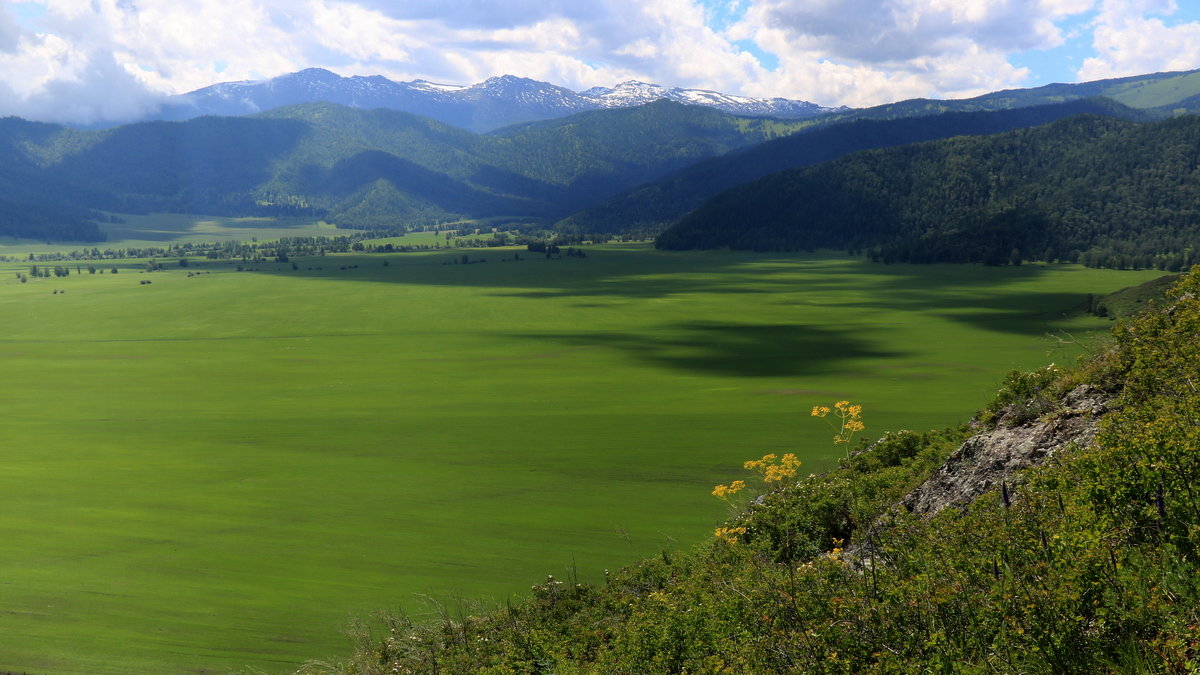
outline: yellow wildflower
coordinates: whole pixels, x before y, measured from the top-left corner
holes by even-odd
[[[840,425],[832,421],[826,421],[837,431],[833,438],[834,444],[847,443],[847,458],[849,458],[848,447],[856,433],[865,429],[865,425],[861,421],[863,405],[853,404],[846,400],[842,400],[835,403],[836,414],[841,420]],[[821,406],[813,406],[812,416],[825,417],[824,411],[829,412],[828,408]]]
[[[737,480],[728,485],[719,485],[715,486],[712,492],[713,495],[721,499],[728,501],[728,496],[736,493],[745,488],[745,482],[741,480]]]
[[[844,539],[834,538],[832,540],[833,546],[830,552],[826,554],[826,557],[831,560],[839,561],[843,549]]]
[[[722,527],[718,527],[714,532],[714,536],[724,540],[728,543],[736,543],[739,539],[740,535],[744,535],[747,531],[746,527],[739,526],[730,528]]]
[[[768,454],[763,456],[760,460],[752,460],[746,461],[743,465],[745,469],[762,470],[769,464],[775,460],[776,455],[772,454]]]

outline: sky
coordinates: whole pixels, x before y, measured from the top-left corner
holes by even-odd
[[[917,97],[962,98],[1002,89],[1200,68],[1200,0],[292,0],[0,0],[0,116],[83,124],[133,120],[153,112],[165,97],[225,81],[263,79],[311,67],[322,67],[343,75],[382,75],[397,81],[420,79],[453,84],[473,84],[503,73],[528,77],[579,90],[632,80],[759,97],[786,97],[827,105],[867,106]]]

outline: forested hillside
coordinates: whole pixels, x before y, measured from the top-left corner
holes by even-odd
[[[1078,83],[1054,83],[1032,88],[1002,90],[964,99],[911,99],[832,114],[813,120],[812,124],[836,124],[853,119],[893,119],[957,112],[995,111],[1054,104],[1092,98],[1108,98],[1130,108],[1142,111],[1151,118],[1162,119],[1168,116],[1200,111],[1196,100],[1200,93],[1200,70],[1174,72],[1163,72]]]
[[[300,104],[249,117],[205,117],[183,122],[149,122],[100,131],[83,131],[10,119],[0,125],[0,151],[7,160],[0,172],[0,199],[10,204],[24,236],[90,239],[100,236],[94,225],[84,223],[91,209],[139,214],[153,211],[245,215],[303,215],[321,217],[344,227],[404,227],[463,217],[522,217],[541,221],[558,218],[623,189],[701,159],[766,140],[793,130],[786,122],[737,118],[714,110],[661,101],[636,108],[596,111],[571,118],[479,135],[421,117],[389,110],[358,110],[330,104]]]
[[[70,147],[86,134],[53,125],[31,122],[15,118],[0,119],[0,236],[62,240],[98,241],[104,237],[92,218],[100,216],[84,206],[89,200],[73,186],[46,175],[43,167],[49,156],[63,153],[63,147]]]
[[[808,250],[824,248],[866,252],[881,261],[1018,263],[1024,260],[1075,261],[1094,266],[1182,268],[1198,261],[1200,246],[1200,117],[1188,116],[1156,123],[1138,123],[1091,115],[1067,119],[1042,127],[983,137],[962,137],[909,146],[860,152],[820,166],[777,173],[714,197],[661,235],[657,244],[664,249],[719,248],[766,250]]]
[[[803,123],[804,135],[706,161],[655,182],[625,192],[557,223],[557,229],[569,232],[623,232],[657,233],[721,190],[782,170],[819,163],[856,150],[913,143],[958,135],[979,135],[1041,124],[1074,114],[1092,113],[1142,120],[1162,119],[1173,115],[1200,111],[1200,71],[1158,73],[1080,83],[1059,83],[1033,88],[998,91],[972,98],[951,100],[914,99],[813,117]]]
[[[734,515],[693,551],[670,551],[609,575],[600,586],[551,577],[533,587],[531,597],[491,611],[447,610],[435,625],[417,625],[404,615],[392,618],[380,637],[363,636],[358,652],[343,662],[313,663],[302,672],[371,675],[419,673],[1190,673],[1200,667],[1200,466],[1197,462],[1200,350],[1194,334],[1200,318],[1200,271],[1193,271],[1172,294],[1174,303],[1117,326],[1114,345],[1098,350],[1078,369],[1050,367],[1030,373],[1013,372],[973,426],[921,433],[898,430],[847,456],[835,470],[805,478],[791,455],[752,459],[712,493],[732,506]],[[869,421],[871,412],[841,401],[835,409]]]
[[[782,170],[818,164],[858,150],[896,146],[963,135],[984,135],[1044,124],[1073,115],[1092,113],[1128,119],[1141,119],[1145,114],[1106,99],[1088,99],[1056,104],[1025,107],[1008,110],[930,114],[892,119],[853,118],[838,124],[815,124],[800,132],[746,149],[700,161],[666,177],[624,192],[560,221],[555,228],[561,231],[579,233],[604,232],[647,232],[656,234],[723,190]]]

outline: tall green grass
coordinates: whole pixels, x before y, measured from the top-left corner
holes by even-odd
[[[1107,293],[1156,275],[1055,266],[1006,267],[882,266],[829,257],[709,253],[674,254],[630,245],[589,248],[587,259],[552,259],[506,250],[312,258],[244,266],[203,261],[146,274],[138,261],[115,261],[120,272],[18,281],[27,264],[0,266],[0,354],[6,390],[0,451],[0,669],[61,673],[218,672],[245,666],[283,673],[306,659],[346,652],[340,632],[352,617],[399,606],[422,613],[421,596],[504,598],[571,567],[585,580],[671,544],[704,538],[723,513],[708,493],[746,458],[778,451],[797,452],[806,471],[820,471],[839,457],[825,430],[804,418],[812,405],[844,397],[865,405],[869,434],[901,426],[933,428],[960,421],[991,397],[1003,372],[1066,358],[1044,334],[1061,330],[1079,336],[1108,322],[1064,313],[1092,293]],[[452,264],[464,254],[487,263]]]

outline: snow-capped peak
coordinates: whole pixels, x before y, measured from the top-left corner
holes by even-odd
[[[593,101],[600,107],[623,107],[642,104],[663,98],[683,103],[712,107],[734,114],[746,115],[795,117],[817,115],[827,110],[811,103],[781,98],[763,99],[725,94],[709,90],[696,89],[668,88],[661,85],[631,80],[619,84],[612,88],[596,87],[580,92],[581,96]]]
[[[687,104],[707,106],[738,115],[804,117],[822,114],[828,110],[814,104],[786,99],[759,99],[697,89],[671,88],[630,79],[611,87],[594,87],[579,93],[553,84],[514,75],[501,75],[470,86],[418,80],[400,83],[379,75],[344,77],[323,68],[312,68],[262,81],[226,82],[178,96],[163,111],[164,118],[181,119],[203,114],[240,115],[296,103],[323,101],[363,108],[388,108],[419,114],[477,131],[486,131],[517,122],[551,119],[589,110],[643,105],[663,98]]]
[[[419,79],[409,82],[400,84],[407,84],[410,88],[430,91],[445,92],[459,91],[467,87],[465,85],[461,85],[431,82],[426,80]]]

